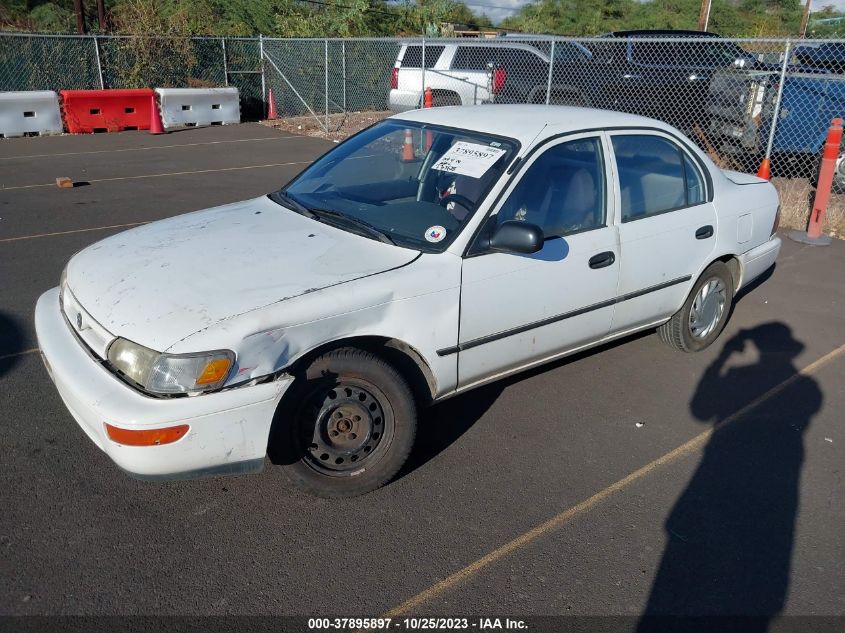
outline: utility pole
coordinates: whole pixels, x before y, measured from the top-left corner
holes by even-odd
[[[806,0],[803,13],[800,27],[799,32],[800,37],[803,39],[806,37],[806,32],[808,25],[809,18],[811,6],[811,0]]]
[[[699,16],[698,23],[698,31],[707,31],[711,9],[712,0],[702,0]]]
[[[86,34],[86,29],[84,11],[83,0],[74,0],[74,11],[76,18],[77,30],[78,34]]]
[[[106,18],[105,13],[104,0],[97,0],[97,11],[100,31],[104,33],[107,29]]]

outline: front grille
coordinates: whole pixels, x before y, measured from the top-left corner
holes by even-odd
[[[101,359],[105,359],[108,346],[115,337],[92,317],[88,311],[84,309],[73,294],[66,283],[61,289],[62,294],[61,301],[62,310],[69,326],[91,351]]]

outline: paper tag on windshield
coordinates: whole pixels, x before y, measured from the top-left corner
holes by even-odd
[[[507,150],[500,148],[461,141],[456,143],[433,165],[432,169],[477,178],[482,177],[486,172]]]

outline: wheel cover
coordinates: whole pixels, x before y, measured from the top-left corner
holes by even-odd
[[[334,476],[351,476],[380,458],[388,447],[393,434],[393,419],[385,396],[378,388],[365,381],[342,379],[331,385],[324,385],[315,389],[305,401],[299,416],[299,434],[304,462],[319,472]]]
[[[696,339],[704,339],[714,332],[723,318],[727,301],[727,289],[725,284],[718,276],[709,279],[701,286],[692,303],[689,316],[689,327],[691,335]]]

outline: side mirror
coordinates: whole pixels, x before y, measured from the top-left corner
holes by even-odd
[[[539,251],[543,248],[544,237],[542,229],[537,225],[522,221],[510,220],[499,225],[489,242],[489,249],[496,252],[531,254]]]

